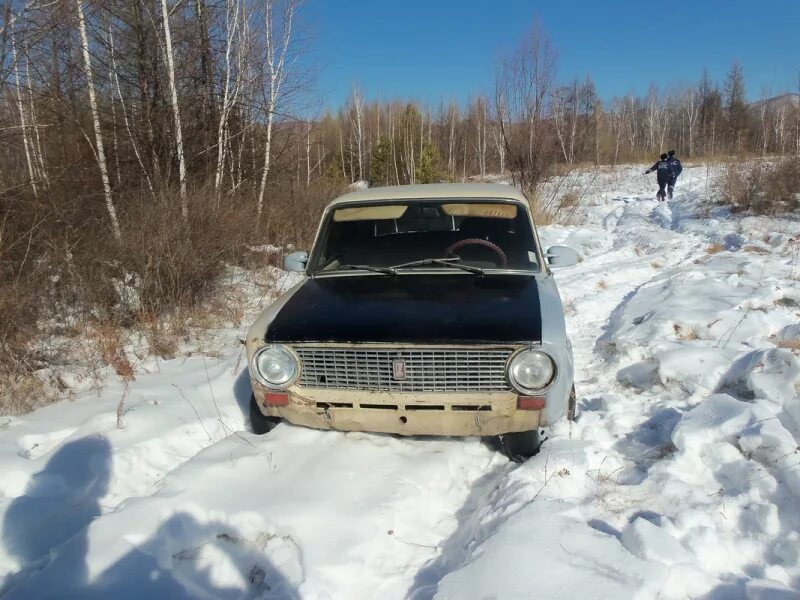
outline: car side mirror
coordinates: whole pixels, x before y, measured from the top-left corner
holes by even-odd
[[[549,266],[557,268],[560,267],[568,267],[577,264],[579,260],[579,256],[577,252],[571,248],[564,246],[550,246],[547,250],[546,256]]]
[[[289,254],[284,257],[284,270],[292,272],[305,272],[306,267],[308,260],[308,253],[305,251],[297,251]]]

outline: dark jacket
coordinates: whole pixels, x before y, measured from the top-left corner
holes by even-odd
[[[682,165],[680,160],[677,157],[673,156],[667,159],[670,167],[671,177],[671,181],[674,183],[677,178],[682,172]]]
[[[657,171],[657,179],[658,183],[666,183],[670,182],[672,170],[668,159],[659,160],[644,173],[648,174],[654,171]]]

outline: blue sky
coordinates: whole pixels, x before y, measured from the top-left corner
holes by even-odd
[[[696,82],[706,66],[714,79],[722,80],[733,59],[743,63],[749,97],[757,100],[767,88],[773,93],[797,91],[800,60],[800,0],[672,0],[668,2],[607,0],[603,2],[512,0],[311,0],[306,7],[306,16],[314,33],[315,55],[322,68],[318,86],[327,106],[335,107],[345,100],[354,84],[358,85],[369,99],[420,99],[428,103],[438,103],[440,98],[463,100],[492,86],[496,61],[504,51],[513,47],[538,15],[559,53],[559,79],[566,80],[592,74],[604,99],[632,91],[644,94],[652,81],[663,87]]]

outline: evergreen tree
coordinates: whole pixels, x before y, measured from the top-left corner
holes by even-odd
[[[345,179],[343,173],[343,167],[342,158],[340,154],[338,152],[334,153],[326,170],[326,177],[334,182],[343,182]]]
[[[724,89],[725,103],[725,108],[728,120],[730,149],[736,151],[741,150],[742,137],[747,132],[749,116],[747,109],[746,91],[742,66],[738,62],[734,62],[727,75]]]
[[[700,107],[699,114],[699,128],[703,146],[703,152],[714,155],[720,147],[719,141],[722,122],[720,118],[722,114],[722,97],[717,85],[711,79],[707,70],[704,70],[702,78],[698,87]]]
[[[376,186],[389,185],[391,153],[391,145],[388,139],[382,137],[373,148],[370,163],[369,181],[371,186]]]
[[[433,183],[441,181],[442,176],[441,161],[438,151],[432,144],[426,142],[423,147],[415,173],[416,183]]]

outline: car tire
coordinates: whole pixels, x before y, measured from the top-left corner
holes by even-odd
[[[567,420],[573,422],[577,419],[577,403],[576,392],[573,384],[571,391],[568,401],[567,415]]]
[[[522,463],[539,452],[542,441],[538,430],[508,433],[501,436],[501,443],[504,454],[511,460],[515,462]]]
[[[280,422],[280,418],[266,416],[261,412],[254,395],[251,395],[250,408],[250,426],[252,432],[258,435],[263,435],[269,432]]]

